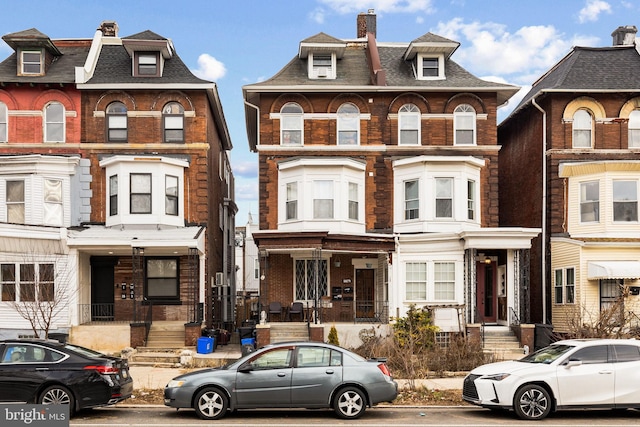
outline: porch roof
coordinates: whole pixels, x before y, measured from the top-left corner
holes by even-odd
[[[588,261],[588,280],[609,279],[635,279],[640,278],[640,261],[629,260],[627,261]]]
[[[394,236],[390,235],[372,234],[367,235],[333,234],[325,231],[311,232],[284,232],[265,231],[251,234],[259,250],[292,252],[298,250],[308,250],[319,249],[338,252],[383,253],[392,252],[395,248]]]

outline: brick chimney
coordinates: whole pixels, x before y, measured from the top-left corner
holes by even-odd
[[[635,42],[637,30],[636,26],[630,25],[618,27],[611,35],[613,39],[613,46],[631,46],[635,45]]]
[[[375,37],[377,36],[376,25],[376,16],[373,9],[369,9],[367,13],[360,13],[357,18],[357,38],[366,38],[367,33],[372,33]]]
[[[116,22],[114,21],[103,21],[101,24],[99,29],[102,33],[104,37],[117,37],[118,30],[118,26]]]

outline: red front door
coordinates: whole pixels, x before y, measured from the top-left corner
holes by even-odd
[[[496,277],[495,264],[493,261],[488,264],[484,262],[476,262],[476,266],[477,280],[476,284],[477,288],[477,294],[476,298],[478,322],[487,322],[492,323],[496,322],[497,293],[496,292]]]

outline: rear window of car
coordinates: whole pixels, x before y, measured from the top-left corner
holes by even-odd
[[[106,356],[102,353],[83,347],[70,344],[65,344],[64,347],[65,348],[73,351],[84,356],[91,357],[104,357]]]
[[[616,356],[616,362],[623,362],[640,361],[640,347],[632,345],[613,345]]]

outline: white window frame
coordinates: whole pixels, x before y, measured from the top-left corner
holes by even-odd
[[[290,182],[286,184],[286,202],[285,213],[287,221],[298,220],[298,182]]]
[[[173,101],[168,103],[164,106],[162,111],[163,125],[163,141],[166,143],[185,143],[184,118],[184,107],[179,102]]]
[[[43,180],[43,221],[44,225],[62,226],[64,218],[64,210],[63,199],[64,195],[63,188],[63,181],[59,179],[45,178]]]
[[[179,177],[167,174],[165,177],[165,214],[172,216],[178,216],[180,211],[180,204]]]
[[[352,182],[348,182],[348,204],[347,211],[348,219],[350,220],[359,221],[359,187],[358,183]]]
[[[638,180],[620,179],[614,179],[612,182],[612,216],[614,223],[638,222]],[[618,211],[628,206],[634,206],[628,214],[625,214]],[[628,188],[621,188],[621,185],[624,185]],[[619,190],[624,190],[622,195]],[[618,191],[616,191],[616,187],[618,187]],[[628,209],[624,209],[626,213]]]
[[[156,77],[160,76],[160,56],[159,52],[137,52],[134,54],[135,66],[134,68],[135,72],[135,76],[140,77]],[[154,73],[148,72],[153,69]]]
[[[476,181],[471,179],[467,179],[467,219],[471,221],[477,221],[476,202],[477,194],[477,186]]]
[[[434,218],[437,220],[444,219],[449,220],[455,218],[455,178],[451,177],[434,177]],[[438,213],[445,201],[449,201],[449,215],[447,216]],[[443,187],[444,184],[449,184],[445,187]]]
[[[600,180],[594,181],[579,182],[580,194],[580,210],[579,214],[581,223],[600,223]],[[588,214],[592,214],[592,218],[589,218]],[[593,194],[595,189],[597,194]]]
[[[418,107],[414,104],[409,103],[401,106],[398,112],[398,145],[420,145],[421,141],[421,113]],[[415,140],[409,137],[409,135],[415,135]]]
[[[456,263],[451,261],[434,261],[433,265],[434,273],[434,301],[455,301],[456,285]]]
[[[419,220],[420,218],[420,184],[419,179],[408,179],[403,182],[403,186],[404,194],[403,198],[404,200],[404,221]],[[417,189],[409,188],[408,186],[415,183]],[[409,190],[411,190],[411,194],[407,194]]]
[[[317,52],[315,53],[309,53],[308,60],[308,75],[310,79],[336,79],[336,57],[335,53],[321,53]]]
[[[66,138],[66,116],[64,104],[54,101],[47,104],[44,108],[44,130],[43,134],[45,142],[51,142],[56,143],[65,142]],[[60,118],[52,117],[54,113],[53,109],[58,107],[61,109]],[[57,138],[55,134],[61,133],[61,137]]]
[[[281,145],[293,145],[300,146],[304,145],[304,130],[303,109],[298,103],[288,102],[280,109],[280,137]]]
[[[128,140],[128,125],[127,108],[125,104],[119,101],[114,101],[108,105],[105,112],[107,124],[107,142],[123,142]]]
[[[43,54],[42,50],[26,49],[28,50],[20,50],[20,73],[23,75],[40,75],[44,74],[44,61]],[[37,62],[28,60],[25,60],[25,55],[29,55],[31,54],[37,54],[39,60]],[[37,64],[38,71],[27,71],[26,68]]]
[[[5,201],[7,212],[7,217],[6,221],[10,223],[26,224],[26,202],[27,182],[23,179],[7,179],[5,182]],[[13,195],[9,195],[9,183],[22,184],[22,191],[21,198],[13,198]],[[17,215],[22,217],[21,220],[15,218],[16,213],[10,214],[10,211],[15,211],[17,211]]]
[[[575,304],[575,295],[576,269],[573,267],[562,267],[554,270],[554,293],[553,298],[554,304],[560,305],[565,304]]]
[[[408,301],[427,301],[428,295],[428,263],[425,261],[413,261],[405,263],[405,299]]]
[[[6,104],[0,101],[0,143],[4,143],[8,142],[8,108]]]
[[[360,145],[360,111],[356,105],[352,103],[344,103],[337,109],[337,145],[346,146]]]
[[[636,109],[630,112],[628,120],[628,148],[640,148],[640,109]]]
[[[313,180],[313,219],[335,219],[335,196],[334,181],[326,179]]]
[[[454,118],[454,145],[477,145],[477,115],[475,110],[470,104],[461,104],[456,107],[453,114]],[[471,132],[471,141],[469,142],[463,141],[461,135]]]
[[[583,109],[579,109],[573,114],[572,131],[572,148],[593,148],[593,116],[590,111]],[[586,141],[588,138],[588,145]]]
[[[118,215],[118,175],[111,175],[109,178],[109,198],[108,196],[109,216]]]
[[[414,65],[415,69],[415,73],[418,80],[441,80],[445,78],[445,69],[444,67],[445,59],[443,54],[418,54],[415,61]],[[425,69],[424,64],[424,60],[430,61],[437,60],[437,67],[429,67],[429,69],[437,70],[437,75],[425,75],[424,70]]]

